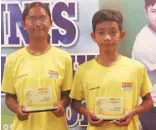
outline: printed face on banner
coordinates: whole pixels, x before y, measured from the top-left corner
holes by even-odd
[[[149,23],[154,31],[155,29],[156,31],[156,3],[152,6],[151,4],[147,9],[147,15]]]

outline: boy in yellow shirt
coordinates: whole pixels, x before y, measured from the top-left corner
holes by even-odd
[[[148,77],[144,66],[138,62],[123,56],[118,53],[117,47],[120,40],[126,35],[122,30],[122,23],[123,19],[121,14],[119,11],[111,10],[101,10],[96,12],[92,19],[93,33],[91,33],[91,37],[97,44],[99,48],[99,55],[94,59],[79,66],[76,71],[70,96],[72,99],[72,106],[75,110],[81,114],[85,115],[88,119],[89,123],[87,130],[139,130],[139,123],[138,114],[147,110],[152,107],[153,103],[150,93],[151,89],[151,84]],[[86,103],[86,108],[80,102],[84,99]],[[138,104],[140,96],[143,101],[139,106]]]

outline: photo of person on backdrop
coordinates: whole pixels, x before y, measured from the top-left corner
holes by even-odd
[[[150,93],[152,86],[148,77],[146,71],[145,67],[140,63],[127,57],[120,55],[117,48],[120,41],[124,38],[125,34],[122,30],[123,17],[120,11],[112,10],[108,9],[104,9],[95,13],[92,19],[92,24],[93,32],[90,34],[93,40],[97,45],[99,49],[99,54],[96,58],[81,65],[77,68],[75,74],[71,91],[70,96],[72,99],[71,107],[79,113],[87,117],[89,123],[87,129],[88,130],[139,130],[139,123],[138,114],[146,111],[151,108],[153,104],[152,99]],[[81,101],[83,100],[84,99],[86,103],[86,107],[82,105]],[[142,103],[138,106],[140,96],[142,99]]]
[[[156,123],[154,123],[156,119],[156,0],[145,0],[145,13],[147,17],[148,21],[148,24],[144,26],[141,30],[137,35],[135,40],[132,52],[132,58],[140,62],[145,65],[147,72],[152,84],[152,89],[151,93],[154,104],[154,107],[147,112],[141,114],[140,118],[143,129],[144,130],[155,130],[156,126]],[[149,126],[150,128],[150,129],[148,128]]]
[[[51,13],[47,6],[40,2],[34,2],[26,6],[23,12],[22,20],[23,28],[27,31],[29,40],[29,45],[9,55],[6,60],[2,84],[2,90],[6,95],[6,104],[10,110],[16,114],[13,121],[12,130],[67,130],[68,127],[64,112],[65,107],[69,104],[70,100],[69,95],[72,83],[72,63],[71,56],[66,52],[50,45],[49,40],[49,36],[48,32],[52,25]],[[46,110],[42,109],[42,112],[37,112],[29,113],[30,109],[32,112],[34,107],[36,112],[42,108]]]

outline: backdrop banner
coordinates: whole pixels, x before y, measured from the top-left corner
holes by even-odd
[[[119,46],[119,52],[123,55],[130,57],[135,39],[136,36],[141,29],[147,22],[146,18],[144,14],[144,0],[82,0],[42,0],[50,9],[52,16],[53,22],[53,26],[49,33],[51,37],[50,42],[52,45],[64,50],[70,53],[72,57],[73,69],[74,73],[77,67],[77,66],[96,57],[98,53],[98,48],[91,38],[92,26],[92,18],[95,12],[100,9],[107,8],[116,9],[120,10],[124,18],[123,29],[126,33],[126,36]],[[2,0],[1,3],[1,81],[3,77],[4,64],[7,56],[12,53],[28,45],[28,38],[27,33],[22,26],[21,22],[22,18],[22,13],[25,7],[28,3],[35,2],[30,0]],[[69,130],[85,130],[87,125],[87,119],[83,116],[79,114],[72,110],[70,106],[66,110],[66,115],[68,123]],[[1,124],[2,122],[1,129],[4,130],[11,130],[11,125],[14,115],[5,105],[5,94],[1,92]],[[63,20],[65,22],[59,22]],[[85,105],[85,102],[82,103]]]

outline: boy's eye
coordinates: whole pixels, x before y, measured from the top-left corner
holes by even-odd
[[[152,11],[150,12],[155,14],[156,12],[156,11]]]
[[[116,34],[116,32],[114,31],[110,32],[113,34]]]
[[[99,32],[100,35],[104,35],[104,32]]]

